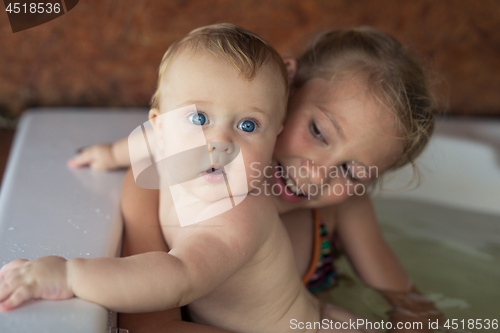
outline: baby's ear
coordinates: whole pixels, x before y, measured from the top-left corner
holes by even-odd
[[[281,133],[284,128],[284,126],[285,125],[281,124],[278,132],[278,135]]]
[[[297,71],[297,60],[296,58],[288,57],[289,58],[284,58],[283,61],[287,69],[289,79],[289,83],[291,86],[293,82]]]
[[[155,136],[158,146],[159,150],[163,150],[163,140],[162,129],[161,112],[156,108],[152,108],[149,112],[148,117],[151,124],[154,130]]]

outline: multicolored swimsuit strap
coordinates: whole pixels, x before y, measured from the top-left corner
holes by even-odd
[[[310,291],[314,293],[333,287],[337,284],[337,276],[333,260],[331,240],[317,210],[313,209],[314,229],[314,250],[310,266],[303,278],[303,282]]]

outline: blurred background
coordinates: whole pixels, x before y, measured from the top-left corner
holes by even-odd
[[[168,46],[194,28],[212,23],[229,22],[237,24],[256,33],[271,43],[281,54],[298,55],[315,35],[329,29],[365,25],[370,25],[394,36],[421,59],[441,97],[441,108],[447,115],[500,117],[500,0],[472,0],[415,0],[411,1],[393,0],[241,0],[237,1],[177,0],[167,1],[137,0],[82,0],[74,9],[59,18],[28,30],[12,33],[6,11],[0,12],[0,176],[3,170],[17,119],[26,108],[42,106],[64,106],[147,107],[151,96],[155,89],[157,67]]]

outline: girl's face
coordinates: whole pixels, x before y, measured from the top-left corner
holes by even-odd
[[[364,80],[354,77],[333,83],[320,78],[311,79],[291,95],[283,131],[278,137],[274,152],[277,167],[284,172],[275,172],[273,192],[279,212],[284,212],[299,208],[317,208],[340,203],[353,195],[360,195],[366,192],[366,186],[399,159],[403,151],[403,145],[397,138],[398,134],[391,112],[383,108],[368,92]]]

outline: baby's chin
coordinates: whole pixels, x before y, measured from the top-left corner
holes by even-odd
[[[214,203],[222,200],[229,199],[232,197],[243,197],[248,195],[248,185],[246,182],[242,184],[233,184],[229,180],[229,187],[224,180],[222,182],[212,183],[206,182],[202,177],[197,179],[196,184],[192,183],[188,185],[185,184],[181,185],[184,190],[186,195],[190,196],[192,198],[186,200],[191,200],[200,202],[204,202],[208,204]]]

